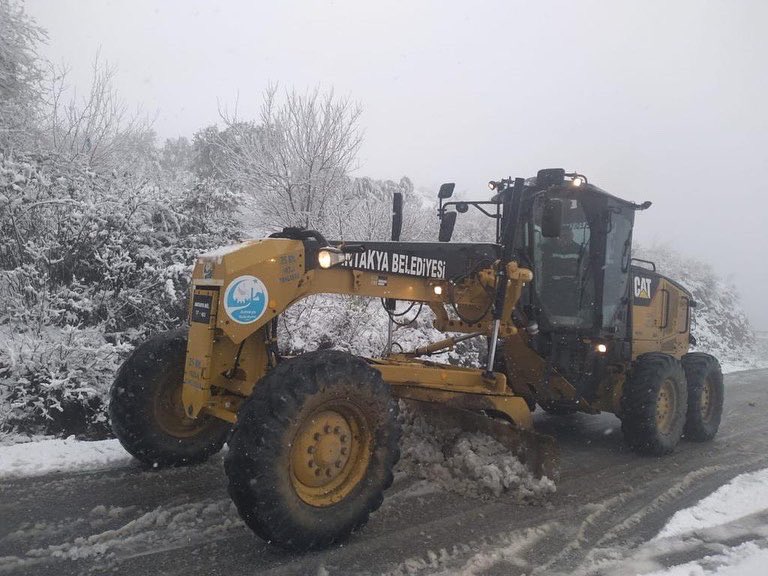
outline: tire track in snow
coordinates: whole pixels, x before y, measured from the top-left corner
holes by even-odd
[[[698,529],[686,534],[648,541],[633,549],[621,548],[605,549],[603,555],[594,557],[591,564],[585,564],[573,574],[583,574],[593,576],[611,576],[615,574],[635,574],[658,570],[693,562],[707,566],[711,573],[715,572],[720,562],[716,556],[744,544],[764,549],[768,547],[768,514],[764,511],[725,524],[703,529]],[[701,574],[692,569],[690,573]]]
[[[420,574],[428,574],[432,576],[477,576],[500,562],[512,563],[522,567],[528,566],[522,554],[552,533],[557,527],[557,523],[546,523],[532,528],[507,532],[455,544],[449,549],[427,550],[423,555],[407,558],[389,570],[382,573],[382,576],[416,576]],[[461,560],[468,555],[467,560]]]
[[[480,576],[489,570],[502,564],[513,565],[523,569],[528,569],[530,565],[523,555],[551,533],[555,525],[545,525],[526,530],[520,538],[511,538],[510,543],[501,547],[496,547],[476,553],[465,562],[462,567],[457,570],[452,569],[439,573],[435,576]]]
[[[605,499],[599,502],[584,505],[580,510],[589,511],[586,517],[577,527],[575,535],[568,540],[559,552],[550,558],[546,563],[534,567],[531,574],[552,574],[551,568],[557,564],[560,560],[567,559],[589,542],[588,531],[592,529],[599,529],[598,520],[606,514],[612,514],[616,506],[623,504],[632,493],[632,490],[626,490],[618,494]]]
[[[616,539],[629,530],[635,527],[651,514],[677,498],[696,481],[704,479],[728,468],[724,465],[715,465],[698,469],[688,473],[661,494],[647,504],[641,504],[638,511],[630,515],[610,529],[594,544],[598,547]]]
[[[574,568],[574,555],[582,546],[570,546],[550,562],[542,567],[545,574],[561,558],[568,558],[567,574],[590,574],[596,565],[608,561],[615,561],[621,552],[643,544],[647,539],[643,533],[636,529],[651,516],[666,509],[673,511],[678,509],[677,503],[687,494],[688,490],[703,481],[730,470],[743,470],[744,466],[754,466],[768,461],[764,456],[736,464],[721,464],[703,467],[688,473],[649,502],[646,495],[654,490],[654,486],[650,485],[641,490],[632,490],[621,502],[621,510],[614,510],[610,519],[606,520],[607,528],[601,537],[589,540],[577,539],[578,544],[589,541],[589,548],[580,560],[578,568]],[[621,511],[626,510],[631,503],[636,511],[619,520]],[[593,524],[596,529],[602,528],[592,518],[584,521]],[[608,512],[608,507],[602,512]],[[541,571],[534,571],[535,575]]]
[[[97,566],[111,563],[139,555],[177,548],[227,537],[231,532],[243,530],[243,525],[230,499],[207,499],[198,502],[159,506],[138,516],[115,528],[38,547],[34,547],[39,539],[61,536],[61,523],[49,524],[42,523],[18,530],[4,539],[16,541],[19,546],[25,543],[33,544],[22,555],[0,557],[0,573],[29,568],[63,560],[95,562]],[[115,518],[114,511],[98,505],[87,518],[74,522],[76,526],[94,527],[109,521],[105,516]],[[124,516],[128,513],[123,508],[117,516]]]

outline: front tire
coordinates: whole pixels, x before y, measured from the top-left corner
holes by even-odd
[[[712,440],[717,433],[721,421],[724,399],[724,390],[722,370],[716,358],[708,354],[695,352],[683,355],[682,362],[688,385],[688,407],[684,433],[686,439],[702,442]]]
[[[664,455],[672,452],[681,438],[686,417],[687,407],[687,392],[685,376],[681,363],[675,358],[666,354],[653,352],[641,355],[636,360],[624,385],[622,401],[622,431],[627,442],[634,450],[640,453],[655,455]]]
[[[111,389],[109,411],[111,427],[120,442],[127,451],[143,463],[155,466],[178,466],[203,462],[222,448],[231,427],[228,423],[208,415],[202,415],[194,420],[185,414],[181,399],[188,333],[185,327],[155,335],[135,349],[119,370]]]
[[[282,362],[257,383],[251,396],[239,411],[237,424],[230,440],[225,466],[229,481],[229,492],[243,520],[262,539],[284,548],[299,551],[322,548],[342,540],[366,523],[370,514],[381,505],[384,491],[393,483],[392,470],[399,457],[400,428],[397,422],[398,407],[380,373],[359,358],[342,352],[326,350],[310,353]]]

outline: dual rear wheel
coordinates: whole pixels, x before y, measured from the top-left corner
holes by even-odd
[[[720,423],[724,398],[723,379],[720,365],[714,357],[701,353],[688,353],[680,360],[666,354],[653,352],[641,355],[637,358],[624,386],[622,401],[622,431],[627,442],[633,449],[641,453],[660,455],[671,453],[683,435],[688,439],[696,441],[709,441],[716,435]]]

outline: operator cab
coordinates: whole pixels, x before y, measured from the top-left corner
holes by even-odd
[[[547,169],[526,180],[510,178],[488,184],[497,193],[490,201],[472,202],[445,202],[440,195],[441,224],[452,229],[456,218],[446,219],[448,206],[455,205],[457,212],[465,212],[469,204],[496,220],[496,241],[502,253],[533,271],[533,279],[527,286],[518,304],[518,326],[528,328],[530,345],[587,398],[596,395],[596,382],[601,381],[605,365],[623,363],[631,358],[631,316],[630,283],[631,245],[635,211],[649,208],[650,202],[639,205],[616,197],[589,183],[585,176],[560,169]],[[441,240],[451,235],[441,227]]]
[[[543,332],[577,333],[584,336],[622,338],[627,334],[629,285],[631,253],[631,240],[635,208],[633,204],[614,197],[589,183],[580,176],[562,184],[550,185],[532,185],[521,204],[520,234],[516,243],[518,257],[533,269],[534,277],[526,304]]]
[[[607,364],[623,364],[630,359],[632,338],[630,297],[632,232],[636,210],[647,208],[651,203],[638,205],[613,196],[588,182],[584,176],[557,170],[541,170],[536,178],[528,181],[515,218],[517,222],[517,236],[514,242],[517,258],[532,269],[534,277],[520,304],[529,322],[535,322],[540,330],[528,342],[586,397],[591,400],[597,394],[596,383],[602,381]]]

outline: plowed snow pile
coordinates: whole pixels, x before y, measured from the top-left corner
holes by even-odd
[[[423,415],[401,403],[401,422],[403,433],[401,441],[401,459],[395,470],[396,478],[414,477],[436,484],[443,489],[476,498],[508,496],[521,501],[540,501],[556,491],[555,483],[546,477],[539,479],[535,478],[520,460],[498,441],[486,434],[465,432],[458,429],[439,428],[426,421]]]
[[[132,461],[131,456],[122,447],[116,439],[89,442],[77,440],[73,437],[65,439],[47,439],[41,441],[0,446],[0,478],[39,476],[47,474],[126,465]]]

